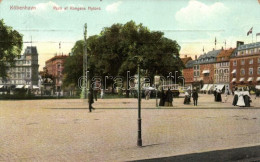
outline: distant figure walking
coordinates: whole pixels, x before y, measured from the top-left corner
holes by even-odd
[[[173,103],[173,95],[171,90],[170,89],[169,87],[166,93],[165,106],[173,106],[172,101]]]
[[[148,89],[146,89],[145,92],[146,100],[149,100],[150,99],[150,95],[151,91]]]
[[[197,106],[198,100],[198,91],[197,93],[196,89],[195,87],[192,93],[192,96],[194,104],[194,106]]]
[[[92,105],[94,102],[93,89],[90,89],[90,90],[88,94],[89,110],[89,112],[92,112],[92,108],[94,111],[94,107],[93,109]]]
[[[161,95],[159,105],[160,106],[164,106],[165,104],[165,100],[166,96],[163,89],[162,88]]]

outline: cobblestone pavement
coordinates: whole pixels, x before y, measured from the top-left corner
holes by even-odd
[[[93,106],[98,109],[89,114],[87,107],[87,102],[79,99],[43,100],[11,101],[0,101],[0,161],[122,161],[151,158],[177,155],[198,152],[231,148],[247,146],[260,145],[260,98],[253,99],[253,107],[247,108],[232,107],[231,104],[232,97],[230,96],[227,103],[214,103],[212,95],[200,95],[199,102],[197,107],[183,105],[183,98],[174,99],[174,106],[171,108],[155,108],[155,99],[142,101],[142,135],[144,147],[137,147],[137,99],[108,99],[98,100]]]

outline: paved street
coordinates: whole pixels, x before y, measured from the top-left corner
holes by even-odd
[[[200,95],[198,107],[189,106],[183,105],[183,98],[174,99],[174,106],[171,108],[155,108],[155,98],[147,101],[142,100],[142,124],[143,142],[144,148],[136,147],[137,139],[137,99],[107,99],[99,100],[93,105],[96,109],[93,113],[89,113],[87,107],[87,102],[79,99],[43,100],[11,101],[0,101],[0,161],[123,161],[162,157],[215,150],[249,146],[260,145],[260,98],[253,99],[253,107],[247,108],[240,108],[231,106],[232,97],[230,96],[227,103],[212,103],[213,99],[212,95]]]

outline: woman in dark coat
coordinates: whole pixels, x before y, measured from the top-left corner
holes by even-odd
[[[250,103],[251,99],[250,97],[249,90],[248,92],[246,88],[245,91],[243,93],[244,96],[242,97],[244,97],[245,107],[250,107]]]
[[[194,106],[197,106],[198,98],[198,93],[195,88],[192,93],[192,97],[194,102]]]
[[[162,88],[161,95],[159,105],[160,106],[164,106],[165,102],[165,97],[166,97],[163,89]]]
[[[172,105],[173,99],[173,95],[171,90],[170,89],[169,87],[166,93],[165,106],[174,106]]]
[[[238,98],[238,94],[237,87],[234,92],[234,96],[232,105],[235,106],[237,105]]]

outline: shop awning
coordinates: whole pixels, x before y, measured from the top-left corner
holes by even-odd
[[[207,91],[211,90],[213,88],[213,84],[209,84],[207,88]]]
[[[260,85],[256,85],[256,87],[255,88],[260,90]]]
[[[259,78],[258,76],[256,81],[260,81],[260,76]]]
[[[25,89],[31,88],[30,87],[30,85],[25,85]]]
[[[247,81],[249,82],[253,81],[253,77],[249,77]]]
[[[208,84],[204,84],[202,89],[200,90],[207,90]]]
[[[224,87],[224,85],[222,83],[221,85],[217,85],[217,89],[218,89],[222,90]]]
[[[236,82],[236,78],[233,78],[231,82],[231,83]]]
[[[211,72],[208,70],[203,70],[203,72],[201,73],[206,74]]]
[[[0,85],[0,88],[3,88],[4,86],[5,85]]]
[[[236,73],[236,69],[235,68],[232,72],[232,74]]]
[[[244,78],[240,78],[240,80],[238,81],[242,82],[246,79]]]
[[[20,89],[24,87],[24,85],[18,85],[14,88]]]

